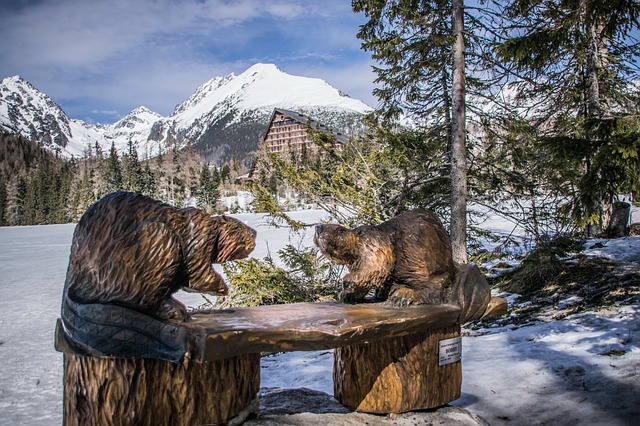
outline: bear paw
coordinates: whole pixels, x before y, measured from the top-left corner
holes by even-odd
[[[363,300],[366,296],[368,292],[368,288],[364,286],[358,285],[357,283],[349,281],[343,281],[343,289],[339,295],[339,300],[344,303],[354,304]]]
[[[442,303],[442,298],[439,293],[428,289],[421,289],[417,290],[404,286],[396,286],[391,289],[390,295],[384,305],[393,307],[402,308],[420,304],[437,304]]]

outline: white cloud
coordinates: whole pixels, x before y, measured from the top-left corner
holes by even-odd
[[[118,111],[114,110],[92,110],[91,113],[94,114],[100,114],[107,115],[120,116],[120,114]]]
[[[274,62],[290,73],[323,78],[343,91],[361,99],[362,85],[373,81],[362,71],[370,57],[359,50],[359,42],[355,37],[360,19],[350,11],[350,2],[343,0],[278,1],[246,0],[42,0],[28,3],[3,4],[0,23],[0,77],[20,74],[64,106],[73,105],[73,111],[83,117],[95,110],[129,111],[142,104],[162,114],[169,114],[174,106],[185,99],[201,84],[215,76],[241,72],[256,62]],[[358,71],[359,76],[348,77],[348,70]]]

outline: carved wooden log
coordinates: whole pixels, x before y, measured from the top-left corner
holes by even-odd
[[[435,329],[427,332],[351,345],[336,349],[334,365],[334,392],[336,399],[344,405],[361,412],[376,413],[396,413],[438,407],[456,399],[460,396],[462,377],[461,361],[439,366],[439,341],[460,336],[460,326],[456,325],[451,327]]]
[[[185,347],[190,349],[185,362],[177,363],[160,359],[87,357],[66,341],[61,325],[56,328],[55,348],[64,353],[64,409],[66,425],[148,425],[163,424],[182,425],[222,423],[232,419],[255,398],[259,387],[259,353],[264,352],[329,349],[337,347],[334,377],[335,395],[342,403],[361,411],[380,413],[392,413],[436,407],[456,399],[460,394],[461,374],[460,362],[439,366],[438,342],[442,340],[459,336],[461,307],[451,305],[419,305],[403,309],[374,304],[349,305],[333,302],[323,302],[227,309],[195,314],[193,320],[179,326],[187,335]],[[499,309],[491,309],[484,314],[496,315],[506,306],[506,301],[494,298]]]
[[[221,424],[237,416],[256,396],[259,389],[260,371],[260,354],[250,354],[204,363],[193,362],[177,363],[155,359],[121,359],[78,356],[66,353],[64,357],[64,426],[87,425],[180,425]]]
[[[507,300],[501,297],[492,297],[490,300],[488,305],[482,317],[483,318],[493,318],[505,315],[508,311],[508,305]]]
[[[491,288],[486,279],[478,267],[474,264],[458,264],[456,267],[456,278],[447,298],[447,302],[461,307],[460,323],[463,324],[477,320],[483,316],[490,301],[491,297]]]

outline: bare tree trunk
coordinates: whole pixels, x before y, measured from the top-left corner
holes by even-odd
[[[600,118],[603,114],[601,103],[599,81],[599,72],[601,68],[600,63],[598,25],[587,17],[586,5],[586,1],[582,0],[581,4],[587,39],[586,60],[586,102],[587,116],[593,118]]]
[[[465,109],[465,70],[463,30],[464,26],[464,0],[452,0],[452,29],[455,40],[453,47],[452,101],[451,134],[451,215],[450,230],[454,262],[467,263],[466,240],[466,206],[468,194],[467,189],[467,183]]]
[[[598,25],[587,16],[587,0],[582,0],[580,6],[587,39],[587,43],[585,63],[585,109],[587,118],[602,118],[604,114],[601,99],[599,81],[599,74],[602,67],[600,49],[601,43]],[[596,208],[599,219],[598,223],[587,225],[585,231],[587,237],[591,237],[599,235],[603,232],[604,224],[608,220],[606,213],[609,200],[599,199]],[[586,166],[588,172],[590,162],[590,158]]]

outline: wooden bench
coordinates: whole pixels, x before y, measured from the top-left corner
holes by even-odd
[[[227,309],[194,314],[192,321],[179,325],[187,331],[190,349],[181,363],[152,359],[129,359],[85,356],[77,354],[61,337],[59,323],[56,332],[56,349],[64,353],[64,424],[175,425],[222,424],[235,417],[255,400],[260,386],[260,356],[266,352],[299,351],[335,349],[333,380],[335,398],[344,405],[358,411],[373,413],[397,413],[440,406],[460,397],[462,374],[460,358],[460,308],[453,305],[425,305],[399,309],[373,304],[350,305],[334,302],[323,302]],[[493,298],[484,316],[497,316],[507,311],[505,299]]]

